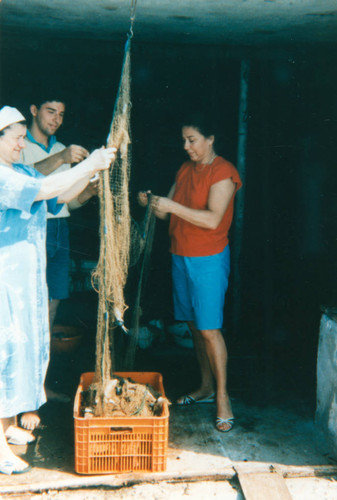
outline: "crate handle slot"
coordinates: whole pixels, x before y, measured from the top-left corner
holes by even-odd
[[[133,433],[133,427],[127,426],[120,426],[116,427],[110,427],[111,432],[118,432],[122,431],[126,433],[127,432],[131,433],[132,431]]]

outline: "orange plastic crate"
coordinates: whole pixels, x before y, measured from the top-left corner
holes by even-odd
[[[94,376],[93,372],[82,373],[74,404],[75,444],[75,471],[80,474],[105,474],[131,472],[153,472],[166,471],[169,414],[168,405],[164,405],[162,416],[146,417],[102,417],[84,418],[79,416],[81,404],[81,393],[89,388]],[[154,372],[118,372],[115,374],[125,378],[130,378],[137,383],[148,384],[165,396],[161,373]]]

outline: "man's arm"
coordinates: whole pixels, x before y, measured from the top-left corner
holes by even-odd
[[[79,208],[88,201],[94,196],[98,194],[99,179],[96,180],[91,180],[87,186],[76,198],[71,200],[68,204],[68,208],[71,210],[77,209]]]
[[[84,148],[80,146],[76,145],[70,145],[70,146],[57,153],[54,154],[45,159],[38,162],[34,164],[34,168],[44,175],[49,175],[62,165],[65,164],[78,163],[82,161],[89,156],[89,152]]]

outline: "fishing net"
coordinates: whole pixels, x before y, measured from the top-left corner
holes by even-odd
[[[136,292],[132,306],[132,315],[130,333],[127,347],[123,361],[123,370],[132,370],[134,362],[137,344],[138,342],[139,324],[141,312],[141,303],[142,293],[146,284],[146,279],[148,275],[150,258],[155,228],[156,218],[152,210],[151,196],[150,194],[144,220],[141,228],[136,228],[132,224],[133,229],[131,233],[131,254],[135,260],[131,263],[135,266],[141,254],[140,264],[138,267],[138,273],[136,277],[138,284],[136,288]]]
[[[93,285],[99,294],[97,324],[95,381],[98,387],[97,391],[98,405],[103,406],[97,410],[104,413],[104,389],[116,368],[116,334],[126,336],[124,353],[118,353],[119,369],[130,370],[133,365],[137,341],[141,291],[144,274],[151,249],[155,219],[149,203],[145,218],[142,225],[136,224],[130,216],[129,197],[129,186],[131,155],[131,131],[130,126],[131,104],[131,64],[130,60],[132,29],[136,0],[132,4],[131,27],[125,47],[122,72],[106,147],[117,147],[116,158],[110,169],[100,173],[99,188],[100,214],[100,251],[97,267],[92,276]],[[128,307],[125,300],[124,291],[130,265],[137,263],[143,251],[143,257],[136,295],[131,316],[132,328],[127,329],[124,323],[125,312]]]
[[[131,378],[124,378],[116,375],[105,385],[104,392],[104,413],[100,413],[100,409],[97,406],[97,390],[98,388],[96,383],[92,383],[87,390],[82,393],[80,412],[81,416],[87,418],[105,416],[117,417],[134,416],[150,417],[155,416],[160,416],[163,411],[163,404],[170,404],[166,397],[147,384],[136,383]]]

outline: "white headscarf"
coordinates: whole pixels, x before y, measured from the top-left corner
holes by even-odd
[[[15,123],[17,123],[25,120],[25,118],[16,108],[8,106],[5,106],[0,109],[0,131],[9,126]]]

